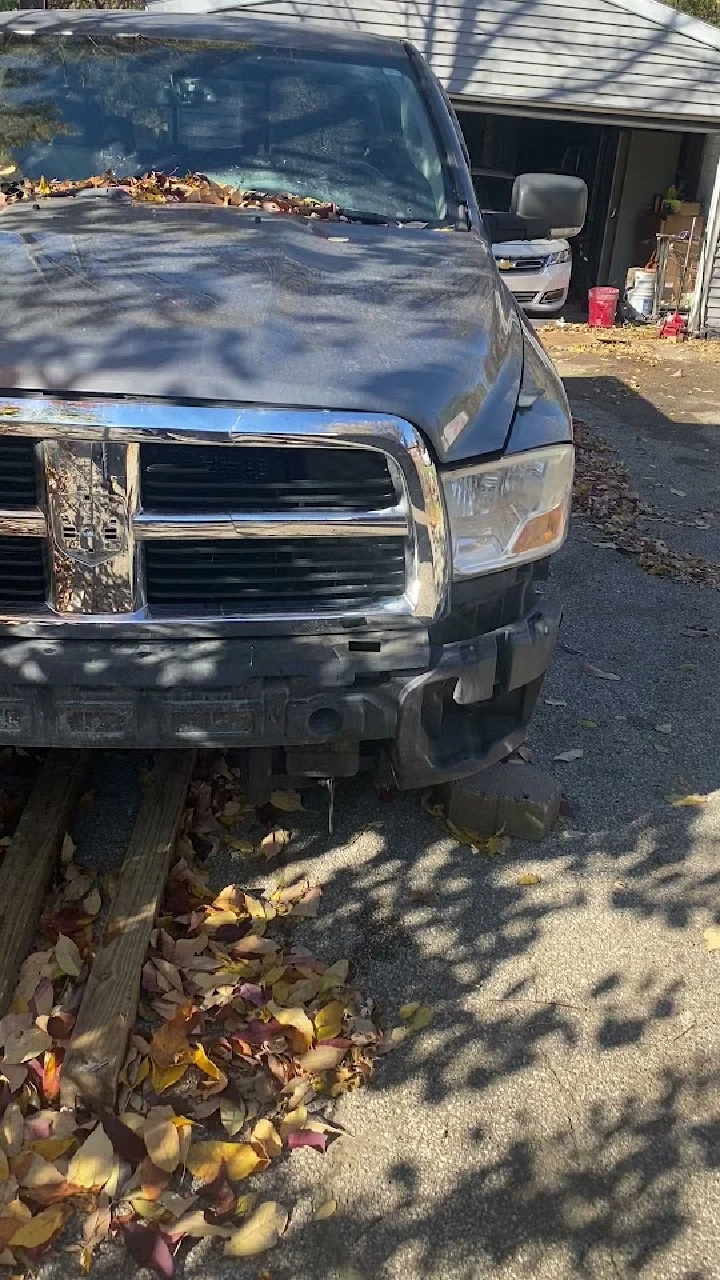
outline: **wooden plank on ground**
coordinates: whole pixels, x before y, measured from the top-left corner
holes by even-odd
[[[49,753],[40,770],[0,867],[0,1016],[4,1015],[10,1005],[20,967],[32,944],[38,925],[53,866],[76,803],[86,770],[87,751],[57,751]]]
[[[184,808],[194,760],[194,751],[169,751],[159,753],[131,836],[100,947],[97,951],[62,1071],[62,1104],[72,1105],[78,1094],[93,1109],[113,1108],[120,1073],[126,1054],[129,1034],[135,1020],[140,989],[142,967],[167,875]]]

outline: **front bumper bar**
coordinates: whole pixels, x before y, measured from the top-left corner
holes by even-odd
[[[288,763],[312,756],[325,761],[330,775],[334,758],[348,760],[348,744],[385,743],[399,787],[413,788],[470,774],[508,754],[522,742],[555,641],[560,621],[560,606],[544,599],[525,618],[474,639],[430,647],[426,632],[248,641],[217,638],[121,643],[107,641],[18,639],[0,640],[0,742],[30,747],[158,748],[163,747],[279,747],[288,749]]]

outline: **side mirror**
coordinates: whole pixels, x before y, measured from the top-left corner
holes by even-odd
[[[577,235],[582,229],[587,214],[588,192],[586,183],[578,177],[539,173],[526,173],[518,176],[514,182],[511,201],[511,211],[524,221],[543,224],[549,237],[566,239]]]

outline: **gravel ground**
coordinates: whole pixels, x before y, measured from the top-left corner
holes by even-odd
[[[323,1157],[304,1150],[254,1181],[257,1191],[294,1209],[289,1232],[273,1253],[253,1261],[223,1263],[210,1241],[192,1249],[181,1268],[186,1280],[322,1280],[475,1280],[574,1280],[644,1276],[667,1280],[714,1280],[720,1276],[720,1039],[718,1011],[719,954],[706,953],[701,930],[720,918],[720,711],[718,700],[720,593],[648,577],[627,557],[595,545],[602,537],[578,522],[553,576],[566,608],[563,636],[530,737],[540,762],[558,772],[574,811],[561,831],[539,846],[515,842],[508,854],[493,860],[458,847],[409,795],[383,804],[364,783],[339,788],[336,835],[327,837],[321,795],[313,797],[294,866],[323,884],[322,914],[306,926],[305,940],[328,958],[351,957],[359,981],[391,1024],[399,1003],[418,998],[435,1006],[433,1023],[381,1062],[370,1087],[342,1099],[335,1114],[344,1132]],[[719,477],[712,458],[714,430],[697,422],[674,436],[658,410],[630,416],[594,391],[583,372],[567,382],[578,414],[619,446],[642,492],[676,520],[718,505]],[[656,535],[697,554],[718,557],[718,533],[664,524]],[[85,816],[80,853],[113,858],[108,826]],[[113,813],[123,825],[132,806],[133,772],[129,765],[115,791]],[[674,809],[664,798],[672,792],[714,793],[702,808]],[[109,1279],[132,1272],[127,1259],[106,1254],[92,1274]],[[313,1210],[332,1197],[339,1205],[333,1218],[313,1222]],[[240,863],[213,867],[218,882],[243,876]],[[552,763],[557,752],[582,747],[583,757],[571,764]],[[536,888],[519,888],[516,878],[529,870],[542,876]],[[603,681],[583,671],[587,661],[620,677]],[[411,896],[426,890],[426,906]]]

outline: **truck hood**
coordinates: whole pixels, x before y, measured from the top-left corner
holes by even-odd
[[[256,217],[230,209],[139,205],[90,191],[76,197],[6,207],[0,215],[0,390],[230,402],[396,414],[423,430],[441,460],[450,461],[502,450],[510,429],[523,373],[523,337],[519,318],[497,274],[488,244],[475,233],[331,223],[278,215]]]

